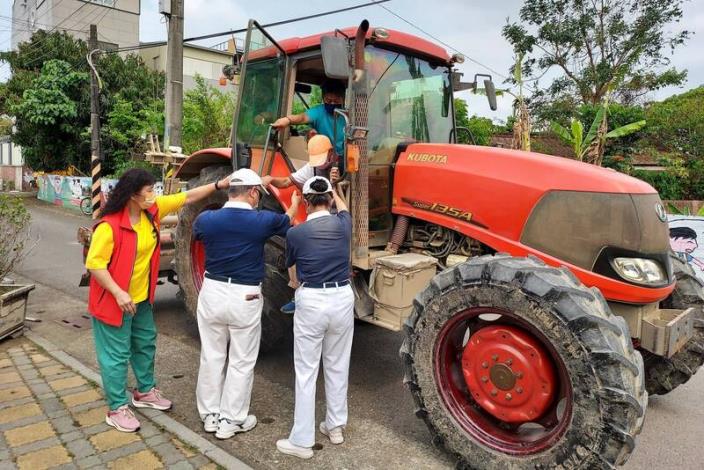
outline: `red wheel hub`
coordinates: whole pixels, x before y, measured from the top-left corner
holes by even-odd
[[[482,328],[471,336],[462,355],[462,371],[470,393],[483,409],[500,420],[512,423],[530,422],[540,417],[554,401],[557,387],[554,367],[548,353],[534,337],[515,327],[507,325],[497,325]]]
[[[194,284],[197,290],[200,291],[205,273],[205,251],[203,243],[199,240],[193,240],[191,244],[191,267]]]

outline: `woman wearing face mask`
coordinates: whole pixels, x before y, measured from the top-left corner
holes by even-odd
[[[166,196],[156,196],[154,192],[155,177],[143,169],[132,169],[125,172],[114,188],[95,228],[86,260],[86,267],[91,273],[88,310],[91,315],[98,363],[100,367],[104,391],[109,407],[105,422],[123,432],[135,432],[141,425],[127,405],[130,400],[133,406],[165,410],[171,408],[171,401],[167,400],[156,387],[153,370],[157,336],[152,313],[152,307],[159,266],[159,224],[161,218],[180,209],[183,205],[203,199],[217,190],[229,188],[230,177],[184,192]],[[128,361],[132,366],[138,387],[128,397],[126,392]]]
[[[327,80],[321,84],[322,97],[323,103],[312,107],[301,114],[286,116],[278,119],[271,125],[278,129],[287,127],[291,125],[308,124],[319,134],[327,136],[334,144],[337,155],[343,155],[345,129],[344,131],[345,123],[344,118],[334,113],[335,109],[342,107],[344,102],[345,88],[342,82],[334,80]]]

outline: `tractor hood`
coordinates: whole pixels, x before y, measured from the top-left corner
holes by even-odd
[[[393,203],[395,209],[406,207],[422,208],[426,205],[439,204],[461,212],[477,226],[487,229],[499,236],[519,241],[526,222],[537,203],[547,194],[554,191],[649,195],[657,199],[657,192],[647,183],[612,170],[564,158],[528,152],[489,147],[445,144],[410,144],[399,156],[394,173]],[[579,213],[579,207],[574,207],[575,213]]]
[[[669,258],[669,237],[666,214],[657,192],[646,183],[615,171],[563,158],[533,153],[485,147],[454,145],[412,144],[400,153],[394,172],[393,212],[451,228],[483,243],[497,251],[506,251],[516,255],[533,254],[553,265],[566,265],[588,286],[598,286],[608,299],[633,303],[658,301],[670,293],[673,280]],[[647,259],[662,267],[660,279],[637,286],[625,283],[614,267],[615,259]]]

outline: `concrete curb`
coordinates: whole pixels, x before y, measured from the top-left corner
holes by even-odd
[[[217,464],[227,469],[238,470],[253,470],[248,465],[170,417],[164,413],[152,409],[136,408],[137,412],[175,436],[187,444],[193,447]],[[24,334],[30,340],[42,348],[50,355],[85,378],[98,384],[102,387],[101,375],[91,369],[76,359],[60,349],[50,341],[33,332],[25,330]]]

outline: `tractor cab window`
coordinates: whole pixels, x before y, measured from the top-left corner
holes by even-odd
[[[393,222],[391,212],[391,165],[399,143],[407,141],[441,143],[448,143],[453,125],[451,102],[452,95],[448,66],[435,66],[424,60],[398,52],[390,51],[368,46],[365,51],[365,63],[369,82],[368,125],[369,195],[369,224],[370,236],[369,247],[383,247],[389,239]]]
[[[246,78],[243,84],[237,126],[237,140],[252,146],[263,146],[270,123],[278,117],[281,87],[283,72],[280,59],[272,59],[247,63]]]
[[[390,51],[368,46],[365,52],[366,67],[369,78],[369,127],[368,142],[370,153],[370,164],[390,164],[396,147],[401,141],[448,143],[453,125],[451,105],[451,87],[448,67],[432,64],[424,60],[398,52]]]

